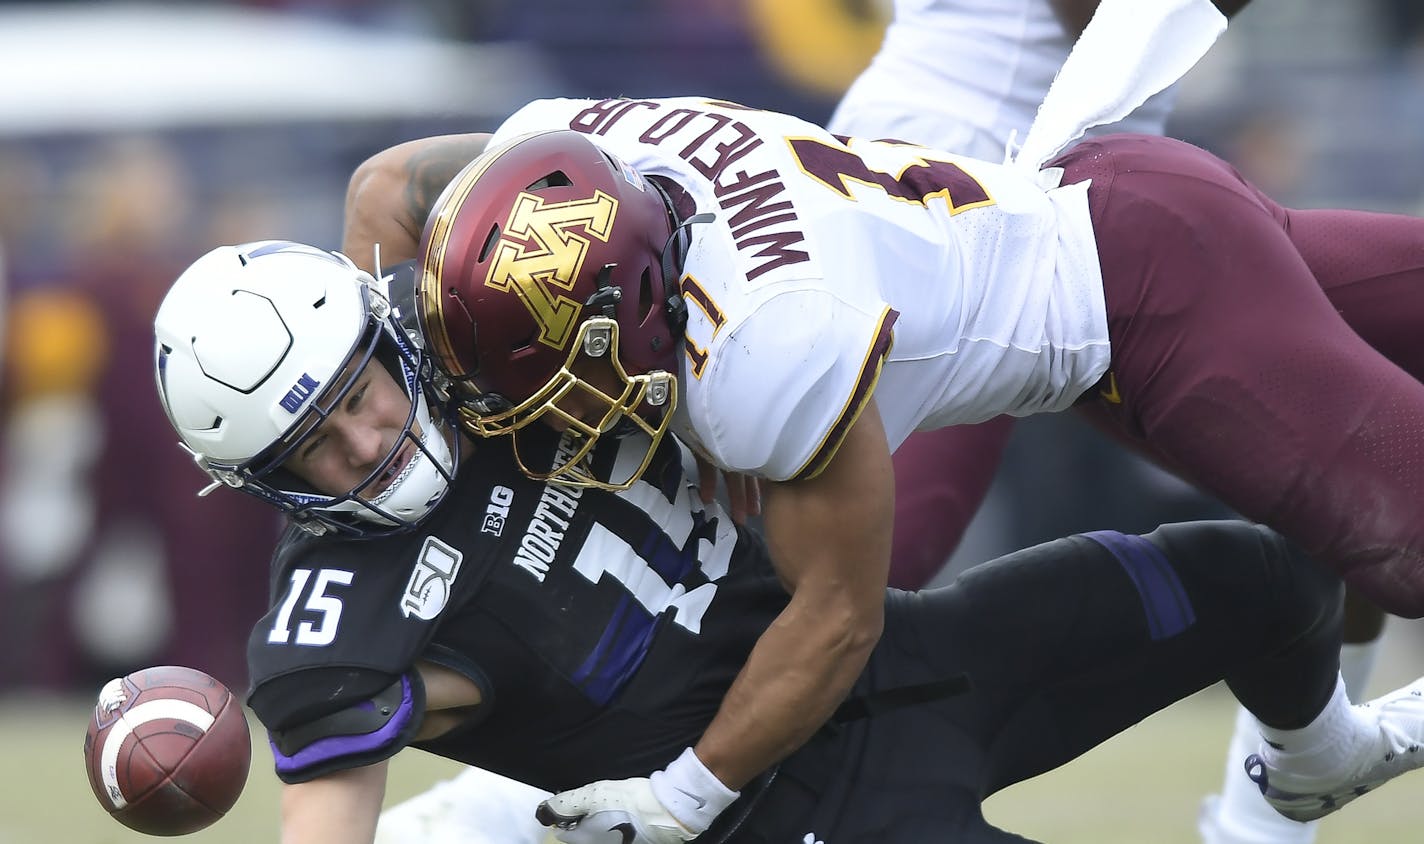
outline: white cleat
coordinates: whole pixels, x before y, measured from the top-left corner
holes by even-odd
[[[1342,754],[1342,766],[1329,776],[1293,774],[1289,768],[1289,758],[1275,752],[1268,743],[1260,753],[1249,755],[1245,764],[1248,777],[1257,784],[1268,803],[1280,814],[1292,820],[1304,822],[1321,818],[1404,773],[1424,765],[1424,679],[1356,707],[1377,723],[1377,731],[1353,750]]]

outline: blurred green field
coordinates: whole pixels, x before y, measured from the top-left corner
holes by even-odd
[[[992,798],[985,811],[1001,826],[1050,844],[1197,844],[1195,817],[1201,796],[1217,786],[1234,705],[1224,688],[1214,687],[1157,715],[1072,764]],[[0,844],[134,844],[158,840],[130,831],[110,819],[93,797],[83,772],[81,748],[89,711],[89,701],[0,699],[0,747],[4,747],[6,764],[0,770]],[[1424,772],[1415,772],[1325,820],[1317,844],[1391,843],[1424,841]],[[277,786],[266,745],[254,743],[254,767],[242,798],[231,813],[213,827],[183,839],[194,844],[247,844],[276,841]],[[414,751],[401,754],[393,763],[387,802],[396,803],[455,770],[451,763]],[[1374,695],[1401,685],[1424,671],[1413,629],[1390,637],[1371,689]]]

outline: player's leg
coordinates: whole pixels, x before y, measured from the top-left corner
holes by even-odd
[[[913,591],[928,584],[947,562],[987,494],[1012,429],[1012,417],[1004,416],[976,425],[955,426],[912,434],[897,450],[893,458],[895,471],[895,521],[889,585]]]
[[[1198,829],[1204,844],[1311,844],[1316,838],[1318,823],[1302,823],[1287,819],[1262,799],[1259,785],[1249,778],[1242,760],[1259,750],[1260,734],[1257,722],[1248,710],[1238,706],[1232,735],[1228,743],[1220,792],[1204,798],[1198,820]],[[1340,674],[1350,701],[1367,700],[1367,683],[1377,655],[1384,614],[1347,590],[1344,617],[1344,641],[1340,655]]]
[[[1401,215],[1347,210],[1317,209],[1286,209],[1261,195],[1262,204],[1270,209],[1344,321],[1366,342],[1416,378],[1424,382],[1424,344],[1419,340],[1424,318],[1424,245],[1419,218]]]
[[[1144,537],[1104,532],[1047,543],[975,568],[948,587],[893,599],[884,636],[868,675],[888,687],[910,675],[921,681],[964,673],[972,685],[970,693],[872,718],[858,765],[894,793],[960,793],[968,776],[978,794],[986,794],[1060,766],[1158,710],[1222,678],[1261,720],[1258,728],[1281,747],[1269,767],[1270,783],[1354,785],[1361,769],[1383,781],[1415,766],[1412,757],[1383,768],[1374,762],[1398,737],[1424,734],[1424,724],[1398,717],[1399,696],[1352,708],[1342,694],[1335,659],[1340,640],[1341,588],[1338,579],[1267,529],[1241,522],[1200,522],[1164,527]],[[1337,758],[1346,767],[1322,773]]]
[[[936,839],[975,842],[1021,840],[987,823],[979,803],[993,789],[1056,767],[1166,705],[1223,678],[1221,663],[1245,666],[1254,656],[1290,649],[1293,643],[1319,640],[1323,664],[1298,672],[1282,692],[1302,701],[1327,697],[1334,672],[1330,649],[1337,642],[1339,580],[1321,570],[1268,564],[1265,550],[1284,547],[1270,532],[1240,523],[1202,523],[1196,529],[1209,539],[1196,553],[1212,561],[1191,583],[1210,595],[1203,611],[1168,564],[1146,556],[1146,540],[1113,534],[1138,551],[1119,558],[1101,541],[1079,536],[1043,544],[970,569],[949,586],[913,593],[890,593],[884,633],[856,690],[890,708],[818,735],[783,764],[766,797],[768,808],[747,823],[764,840],[798,840],[803,828],[827,840],[921,842],[900,831],[934,829]],[[895,695],[963,675],[971,688],[929,700]],[[1063,720],[1068,711],[1090,723],[1082,726]],[[1262,602],[1247,597],[1258,591],[1270,596]],[[1299,717],[1309,718],[1308,702]]]
[[[1344,638],[1340,659],[1342,676],[1352,700],[1367,700],[1367,687],[1378,653],[1378,642],[1383,634],[1385,615],[1378,607],[1366,600],[1353,590],[1347,588],[1345,605]]]
[[[1424,383],[1424,343],[1419,340],[1424,321],[1424,242],[1419,219],[1393,214],[1346,210],[1283,208],[1267,197],[1257,194],[1285,230],[1341,318],[1372,347],[1415,378]],[[1352,700],[1366,700],[1366,686],[1377,653],[1384,620],[1383,611],[1351,591],[1347,596],[1341,671]]]
[[[1424,613],[1424,409],[1424,386],[1372,348],[1342,320],[1287,233],[1251,187],[1221,161],[1187,145],[1163,139],[1121,136],[1100,142],[1085,142],[1063,158],[1070,178],[1094,178],[1090,199],[1097,228],[1113,345],[1112,373],[1122,402],[1104,407],[1123,438],[1145,443],[1240,513],[1273,526],[1336,569],[1371,601],[1404,616]],[[1424,220],[1407,221],[1424,240]]]
[[[1228,338],[1277,340],[1275,326],[1285,325],[1299,333],[1313,333],[1324,325],[1327,335],[1339,332],[1339,316],[1370,345],[1419,378],[1421,347],[1412,341],[1424,311],[1424,300],[1419,295],[1424,246],[1424,223],[1410,218],[1354,212],[1288,212],[1245,184],[1226,168],[1203,163],[1204,156],[1194,162],[1150,169],[1174,171],[1180,181],[1165,192],[1163,198],[1179,189],[1181,181],[1196,180],[1196,186],[1213,185],[1216,189],[1215,199],[1226,196],[1214,216],[1174,196],[1168,203],[1172,214],[1185,216],[1203,243],[1215,243],[1220,256],[1229,256],[1233,261],[1245,254],[1251,261],[1264,266],[1249,273],[1198,273],[1196,278],[1177,278],[1207,284],[1199,290],[1204,301],[1227,305],[1233,316],[1252,315],[1265,330],[1220,319],[1220,313],[1198,321],[1189,338],[1217,340],[1199,329],[1213,325],[1227,327]],[[1294,460],[1309,466],[1312,456],[1337,454],[1335,443],[1346,440],[1339,459],[1294,489],[1286,482],[1279,487],[1284,496],[1307,500],[1304,507],[1289,500],[1249,493],[1231,502],[1251,513],[1241,502],[1254,494],[1257,502],[1280,503],[1284,512],[1276,511],[1273,523],[1303,538],[1298,526],[1306,521],[1326,528],[1320,547],[1340,558],[1376,542],[1375,547],[1364,552],[1408,565],[1410,539],[1389,525],[1368,524],[1356,535],[1351,535],[1350,513],[1352,506],[1370,509],[1364,502],[1375,492],[1364,478],[1389,475],[1391,456],[1377,461],[1359,460],[1361,452],[1379,448],[1367,427],[1356,427],[1348,417],[1314,430],[1293,428],[1293,421],[1301,419],[1299,403],[1294,409],[1282,404],[1282,388],[1297,390],[1297,397],[1329,384],[1330,371],[1322,378],[1303,369],[1297,377],[1283,378],[1269,366],[1261,369],[1268,377],[1257,381],[1246,401],[1258,404],[1254,414],[1274,430],[1277,444],[1296,436],[1298,445],[1274,465],[1288,469]],[[1234,759],[1228,761],[1224,797],[1203,816],[1203,832],[1208,842],[1308,842],[1312,837],[1307,826],[1288,827],[1291,838],[1283,837],[1280,824],[1262,812],[1254,784],[1247,781]],[[1358,676],[1374,655],[1370,642],[1378,632],[1380,616],[1358,601],[1351,615],[1352,638],[1363,643],[1348,647],[1350,674]],[[1311,272],[1309,277],[1289,268],[1290,260],[1265,257],[1280,246],[1268,231],[1260,231],[1263,221],[1252,206],[1269,214]],[[1294,308],[1311,302],[1300,290],[1308,277],[1325,292],[1330,310],[1313,307],[1314,316],[1297,320]],[[1390,367],[1377,360],[1354,368],[1353,380],[1360,384]],[[1265,357],[1257,358],[1227,344],[1237,362],[1250,361],[1253,369],[1281,348],[1264,348]],[[1349,408],[1362,409],[1360,401],[1389,395],[1385,392],[1341,397]],[[1167,266],[1192,266],[1200,257],[1183,254],[1177,262],[1166,256],[1157,256]],[[1249,744],[1253,738],[1241,719],[1232,746]],[[1187,383],[1207,375],[1212,364],[1196,372],[1175,372],[1174,377]],[[1258,461],[1244,464],[1258,470],[1265,479],[1276,480],[1275,471]],[[1255,292],[1275,290],[1276,294],[1263,300],[1238,296],[1242,288]],[[1334,477],[1353,478],[1357,486],[1330,489]],[[1163,312],[1150,313],[1162,303],[1148,296],[1144,317],[1167,315]],[[1211,221],[1227,221],[1233,232],[1211,231]],[[1176,446],[1160,431],[1151,439],[1154,445]],[[1334,513],[1327,522],[1315,522],[1311,513]],[[1163,339],[1172,344],[1172,319],[1168,318]],[[1302,354],[1302,361],[1314,364],[1316,348]],[[1243,224],[1252,232],[1246,240],[1236,240]],[[1251,514],[1270,518],[1271,509],[1264,506]],[[1349,502],[1350,492],[1365,492],[1357,504]],[[1271,247],[1259,254],[1248,240]],[[1316,398],[1327,403],[1338,398],[1321,392]],[[1341,463],[1349,465],[1340,475],[1331,475]],[[1130,212],[1140,219],[1143,206],[1139,204]],[[1410,456],[1405,454],[1403,473],[1409,473]],[[1239,414],[1250,429],[1250,412]],[[1204,429],[1194,434],[1221,435]],[[1282,436],[1280,420],[1289,422]],[[1406,482],[1393,491],[1399,497]],[[1227,369],[1216,369],[1217,376],[1231,371]],[[1276,306],[1288,301],[1285,312]],[[1400,498],[1408,508],[1408,494]],[[1404,413],[1406,421],[1417,410]],[[1337,361],[1326,362],[1327,371]],[[1165,320],[1157,319],[1157,331]]]
[[[1271,530],[1243,522],[1196,522],[1162,528],[1144,537],[1107,532],[1076,536],[1039,545],[973,568],[948,587],[897,597],[888,610],[885,634],[872,662],[872,673],[889,658],[918,667],[922,677],[966,674],[972,690],[924,709],[977,741],[984,758],[968,765],[972,770],[989,772],[982,786],[997,788],[1061,765],[1131,724],[1223,678],[1253,672],[1261,677],[1242,686],[1261,714],[1282,727],[1308,722],[1330,696],[1336,682],[1335,653],[1339,645],[1340,584],[1333,574],[1302,559]],[[918,717],[919,711],[909,710],[895,717]]]
[[[1340,317],[1368,344],[1418,380],[1424,383],[1424,343],[1419,340],[1424,319],[1424,232],[1419,219],[1402,215],[1348,210],[1286,209],[1258,192],[1258,197],[1284,229]],[[1350,595],[1346,605],[1345,647],[1342,651],[1342,672],[1354,699],[1361,699],[1376,651],[1369,645],[1379,637],[1383,624],[1383,613],[1360,597]]]
[[[1203,844],[1310,844],[1316,839],[1319,823],[1300,823],[1284,817],[1262,798],[1259,786],[1248,777],[1242,760],[1259,751],[1261,737],[1256,719],[1247,709],[1238,705],[1231,737],[1227,745],[1222,782],[1219,793],[1209,794],[1202,801],[1197,820],[1197,828]]]
[[[832,820],[818,826],[854,840],[914,840],[883,836],[905,823],[927,821],[965,841],[1015,840],[982,819],[977,800],[995,790],[1059,766],[1160,709],[1225,677],[1265,722],[1289,735],[1349,706],[1336,695],[1341,585],[1332,573],[1303,559],[1272,531],[1242,522],[1201,522],[1162,528],[1144,538],[1108,532],[1050,542],[974,568],[944,589],[890,595],[884,635],[856,692],[888,701],[904,690],[964,675],[971,685],[967,693],[909,701],[812,741],[842,744],[836,756],[819,762],[804,749],[790,760],[781,782],[820,777],[814,792],[839,796],[833,804],[883,807],[848,817],[819,801]]]
[[[1424,320],[1424,241],[1419,220],[1396,215],[1351,211],[1286,209],[1254,190],[1254,196],[1286,233],[1336,311],[1367,343],[1418,380],[1424,380],[1424,343],[1418,342],[1418,331]],[[1258,740],[1248,715],[1239,714],[1227,764],[1222,796],[1209,800],[1201,819],[1203,838],[1210,844],[1308,844],[1314,837],[1311,825],[1285,824],[1258,799],[1259,788],[1245,777],[1236,750]],[[1374,658],[1383,621],[1383,612],[1358,596],[1347,603],[1345,643],[1341,656],[1341,670],[1352,699],[1364,699],[1365,687]]]
[[[987,715],[992,738],[983,767],[987,792],[1035,775],[1075,757],[1123,728],[1201,687],[1217,672],[1257,719],[1262,743],[1246,764],[1271,804],[1288,817],[1307,820],[1323,816],[1401,774],[1424,765],[1424,679],[1360,706],[1350,704],[1336,669],[1342,612],[1339,580],[1269,530],[1241,523],[1202,522],[1165,526],[1143,537],[1104,532],[1086,535],[1109,556],[1044,545],[1050,556],[1029,573],[981,568],[1010,582],[981,584],[965,579],[970,642],[991,631],[1005,648],[981,648],[985,663],[970,669],[979,704],[997,705],[1002,711]],[[1045,656],[1025,662],[1012,639],[1027,640],[1026,634],[1009,630],[993,615],[1010,612],[1009,603],[1032,618],[1035,633],[1059,644]],[[1026,595],[1054,586],[1056,599],[1026,600]],[[1075,590],[1056,580],[1067,571],[1083,581]]]
[[[1319,823],[1301,823],[1284,817],[1262,798],[1259,785],[1248,777],[1243,760],[1258,751],[1261,739],[1259,724],[1250,711],[1238,704],[1224,760],[1222,783],[1218,793],[1209,794],[1203,800],[1197,820],[1198,831],[1203,844],[1314,844]],[[1377,641],[1382,625],[1383,613],[1347,590],[1344,614],[1344,642],[1340,655],[1340,673],[1351,701],[1365,700],[1366,686],[1378,647]],[[1112,425],[1095,405],[1086,405],[1082,409],[1085,416],[1104,430],[1111,431]],[[1145,456],[1160,463],[1169,462],[1162,456],[1145,452]]]
[[[1306,726],[1329,700],[1337,682],[1335,655],[1339,642],[1339,582],[1321,567],[1310,565],[1270,530],[1240,522],[1200,522],[1164,527],[1143,537],[1106,531],[1049,544],[970,571],[960,582],[970,639],[981,642],[984,663],[971,671],[988,734],[984,786],[987,793],[1062,765],[1141,719],[1225,677],[1262,720],[1283,728]]]

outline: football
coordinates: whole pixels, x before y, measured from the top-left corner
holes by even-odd
[[[192,833],[213,824],[235,804],[245,784],[251,760],[251,740],[243,706],[225,685],[201,671],[179,666],[150,667],[110,681],[100,692],[84,742],[84,757],[91,788],[102,806],[116,819],[132,829],[149,835],[170,836]]]

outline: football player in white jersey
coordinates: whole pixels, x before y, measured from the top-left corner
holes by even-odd
[[[827,126],[834,133],[857,137],[896,138],[996,161],[1003,158],[1014,136],[1022,138],[1072,45],[1097,7],[1099,0],[897,0],[879,52],[846,92]],[[952,553],[987,493],[1012,428],[1012,416],[977,424],[917,433],[895,454],[898,499],[891,582],[909,589],[928,582]],[[1205,844],[1311,844],[1317,825],[1287,822],[1260,800],[1258,789],[1246,778],[1238,761],[1257,740],[1250,717],[1238,712],[1221,794],[1206,799],[1199,821]],[[1341,665],[1351,696],[1362,697],[1377,652],[1384,614],[1364,600],[1350,596]],[[1164,134],[1176,86],[1153,96],[1119,122],[1089,129],[1088,136],[1119,132]],[[1248,0],[1214,0],[1228,17],[1243,9]]]
[[[768,480],[766,521],[773,552],[801,578],[783,622],[770,629],[696,751],[711,772],[733,785],[793,746],[839,697],[881,622],[864,588],[885,578],[891,504],[890,452],[911,430],[1077,406],[1251,516],[1266,519],[1307,545],[1373,599],[1406,616],[1423,612],[1417,486],[1424,459],[1381,455],[1422,447],[1397,433],[1424,420],[1421,349],[1407,338],[1420,304],[1415,293],[1378,310],[1350,298],[1351,291],[1424,273],[1424,222],[1413,218],[1345,211],[1291,211],[1274,204],[1214,157],[1180,142],[1137,135],[1088,141],[1052,162],[1048,177],[906,144],[842,139],[794,118],[713,101],[688,99],[539,101],[518,112],[437,200],[418,249],[412,241],[423,215],[408,206],[411,162],[473,139],[426,139],[376,157],[353,181],[351,213],[361,239],[424,260],[422,310],[430,350],[469,391],[464,423],[481,436],[525,433],[536,420],[579,432],[587,444],[635,428],[655,438],[674,429],[717,466]],[[631,462],[624,477],[593,479],[581,467],[582,448],[551,469],[525,468],[571,486],[630,484],[643,468]],[[1361,496],[1408,516],[1360,522]],[[1339,413],[1350,406],[1380,408],[1363,419]]]
[[[899,138],[991,161],[1002,160],[1011,135],[1022,137],[1074,42],[1097,7],[1096,0],[897,0],[881,50],[844,96],[828,126],[834,133],[867,138]],[[1012,417],[1003,416],[978,424],[942,428],[913,435],[895,456],[897,506],[890,583],[908,590],[926,585],[949,557],[986,494],[1010,432]],[[472,800],[484,800],[490,791],[482,773],[474,771],[438,786],[427,799],[419,796],[401,805],[389,826],[405,828],[413,816],[435,825],[465,781]],[[1176,88],[1156,94],[1119,122],[1089,130],[1091,134],[1126,131],[1162,134]],[[1230,16],[1248,0],[1219,0],[1216,5]],[[1284,822],[1267,807],[1265,823]],[[1254,793],[1254,785],[1237,776]]]

